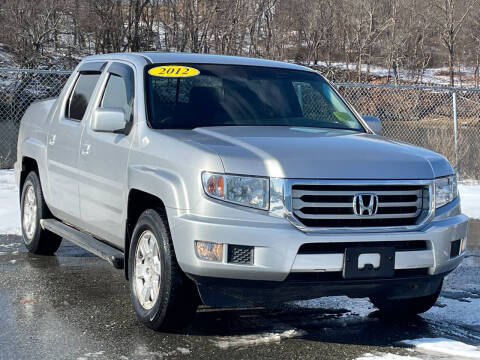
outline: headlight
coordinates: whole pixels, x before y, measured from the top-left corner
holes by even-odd
[[[203,187],[206,194],[211,197],[228,202],[260,209],[269,210],[269,179],[261,177],[251,177],[232,175],[228,175],[204,172],[202,178]]]
[[[436,209],[450,202],[456,198],[458,194],[457,183],[457,178],[455,174],[450,176],[436,179],[435,182],[435,201]]]

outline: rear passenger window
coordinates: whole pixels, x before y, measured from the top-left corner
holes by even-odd
[[[70,119],[80,121],[82,120],[95,87],[98,80],[100,76],[100,73],[95,73],[93,74],[80,74],[74,89],[71,94],[69,100],[67,104],[66,112],[65,116]]]

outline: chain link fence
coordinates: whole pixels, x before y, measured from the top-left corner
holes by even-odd
[[[472,89],[402,85],[345,83],[337,83],[338,89],[361,114],[378,116],[382,121],[384,136],[433,150],[446,156],[457,170],[462,179],[480,179],[480,89]],[[57,96],[71,73],[67,71],[48,71],[21,69],[0,69],[0,168],[11,168],[16,158],[16,144],[20,120],[28,106],[34,101]]]
[[[16,147],[19,124],[22,117],[29,105],[35,101],[58,96],[69,76],[71,72],[67,71],[49,71],[22,69],[0,69],[0,168],[11,168],[16,158]]]
[[[361,114],[378,116],[382,121],[384,136],[430,149],[444,155],[458,171],[460,178],[465,179],[480,179],[480,89],[451,88],[443,87],[403,85],[341,83],[337,85],[340,91]]]

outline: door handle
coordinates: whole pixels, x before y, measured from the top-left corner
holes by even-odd
[[[52,135],[50,135],[48,142],[49,145],[52,146],[55,144],[56,138],[56,134]]]
[[[81,155],[84,156],[88,155],[90,152],[91,145],[90,144],[87,144],[83,145],[83,146],[81,150]]]

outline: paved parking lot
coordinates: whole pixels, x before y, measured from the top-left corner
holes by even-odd
[[[373,307],[365,299],[330,298],[273,309],[199,309],[193,325],[181,334],[156,333],[145,328],[137,322],[131,304],[127,285],[122,272],[112,268],[105,262],[66,241],[62,245],[56,257],[29,255],[18,236],[0,236],[0,359],[36,359],[40,358],[71,359],[139,359],[189,358],[204,359],[224,358],[233,359],[355,359],[363,357],[367,359],[424,359],[454,356],[450,354],[432,354],[421,349],[408,349],[400,342],[407,339],[443,338],[461,341],[466,347],[480,344],[480,222],[471,223],[469,254],[463,265],[448,277],[437,306],[427,313],[409,322],[388,321],[377,318]],[[480,349],[470,348],[480,359]]]

